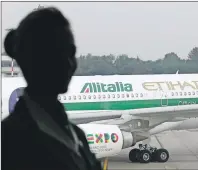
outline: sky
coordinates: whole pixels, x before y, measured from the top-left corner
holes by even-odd
[[[17,27],[21,19],[40,4],[46,6],[54,6],[59,8],[67,18],[69,18],[74,33],[77,46],[77,56],[84,55],[90,53],[94,55],[104,55],[113,54],[115,55],[126,54],[131,57],[139,57],[144,60],[155,60],[164,57],[165,53],[174,52],[181,58],[187,58],[188,54],[193,47],[198,46],[198,2],[119,2],[42,2],[2,2],[2,42],[6,33],[5,29],[10,28]]]

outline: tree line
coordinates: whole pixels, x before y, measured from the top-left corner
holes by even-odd
[[[134,58],[124,54],[116,56],[115,55],[111,55],[95,56],[91,54],[88,54],[84,56],[77,57],[78,67],[75,73],[75,75],[80,76],[103,75],[127,75],[150,74],[175,74],[178,70],[180,74],[198,73],[198,47],[194,47],[189,53],[186,59],[181,59],[176,53],[172,52],[165,54],[164,58],[160,59],[154,61],[150,60],[145,61],[140,59],[139,57]],[[7,55],[5,53],[5,51],[3,55]]]
[[[144,61],[142,60],[138,57],[134,58],[124,54],[116,56],[112,55],[95,56],[91,54],[87,54],[86,56],[81,56],[77,58],[78,62],[78,68],[75,74],[75,75],[80,76],[103,75],[127,75],[150,74],[175,74],[178,70],[180,74],[198,73],[198,47],[194,47],[189,53],[187,57],[187,59],[181,59],[176,53],[172,52],[166,54],[163,59],[159,59],[154,61],[150,60]]]

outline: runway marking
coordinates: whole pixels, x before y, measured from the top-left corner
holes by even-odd
[[[165,170],[177,170],[177,168],[175,167],[165,166]]]
[[[109,170],[107,169],[108,167],[108,158],[105,158],[103,168],[103,170]]]

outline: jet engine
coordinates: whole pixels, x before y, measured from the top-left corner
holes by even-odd
[[[111,156],[117,155],[122,149],[127,148],[128,148],[135,145],[137,141],[143,140],[137,137],[139,136],[133,133],[120,130],[120,128],[116,125],[112,125],[92,124],[79,124],[78,126],[84,131],[89,145],[90,149],[93,153],[95,153],[97,158],[101,158]]]

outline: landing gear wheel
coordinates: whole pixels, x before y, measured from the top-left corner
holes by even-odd
[[[169,158],[169,152],[165,149],[158,149],[155,154],[155,157],[156,161],[161,162],[167,162]]]
[[[138,162],[138,155],[140,152],[140,150],[136,148],[134,149],[132,149],[129,153],[129,160],[132,162]]]
[[[140,163],[149,163],[151,160],[151,155],[149,151],[147,150],[141,150],[139,155],[139,159]]]

